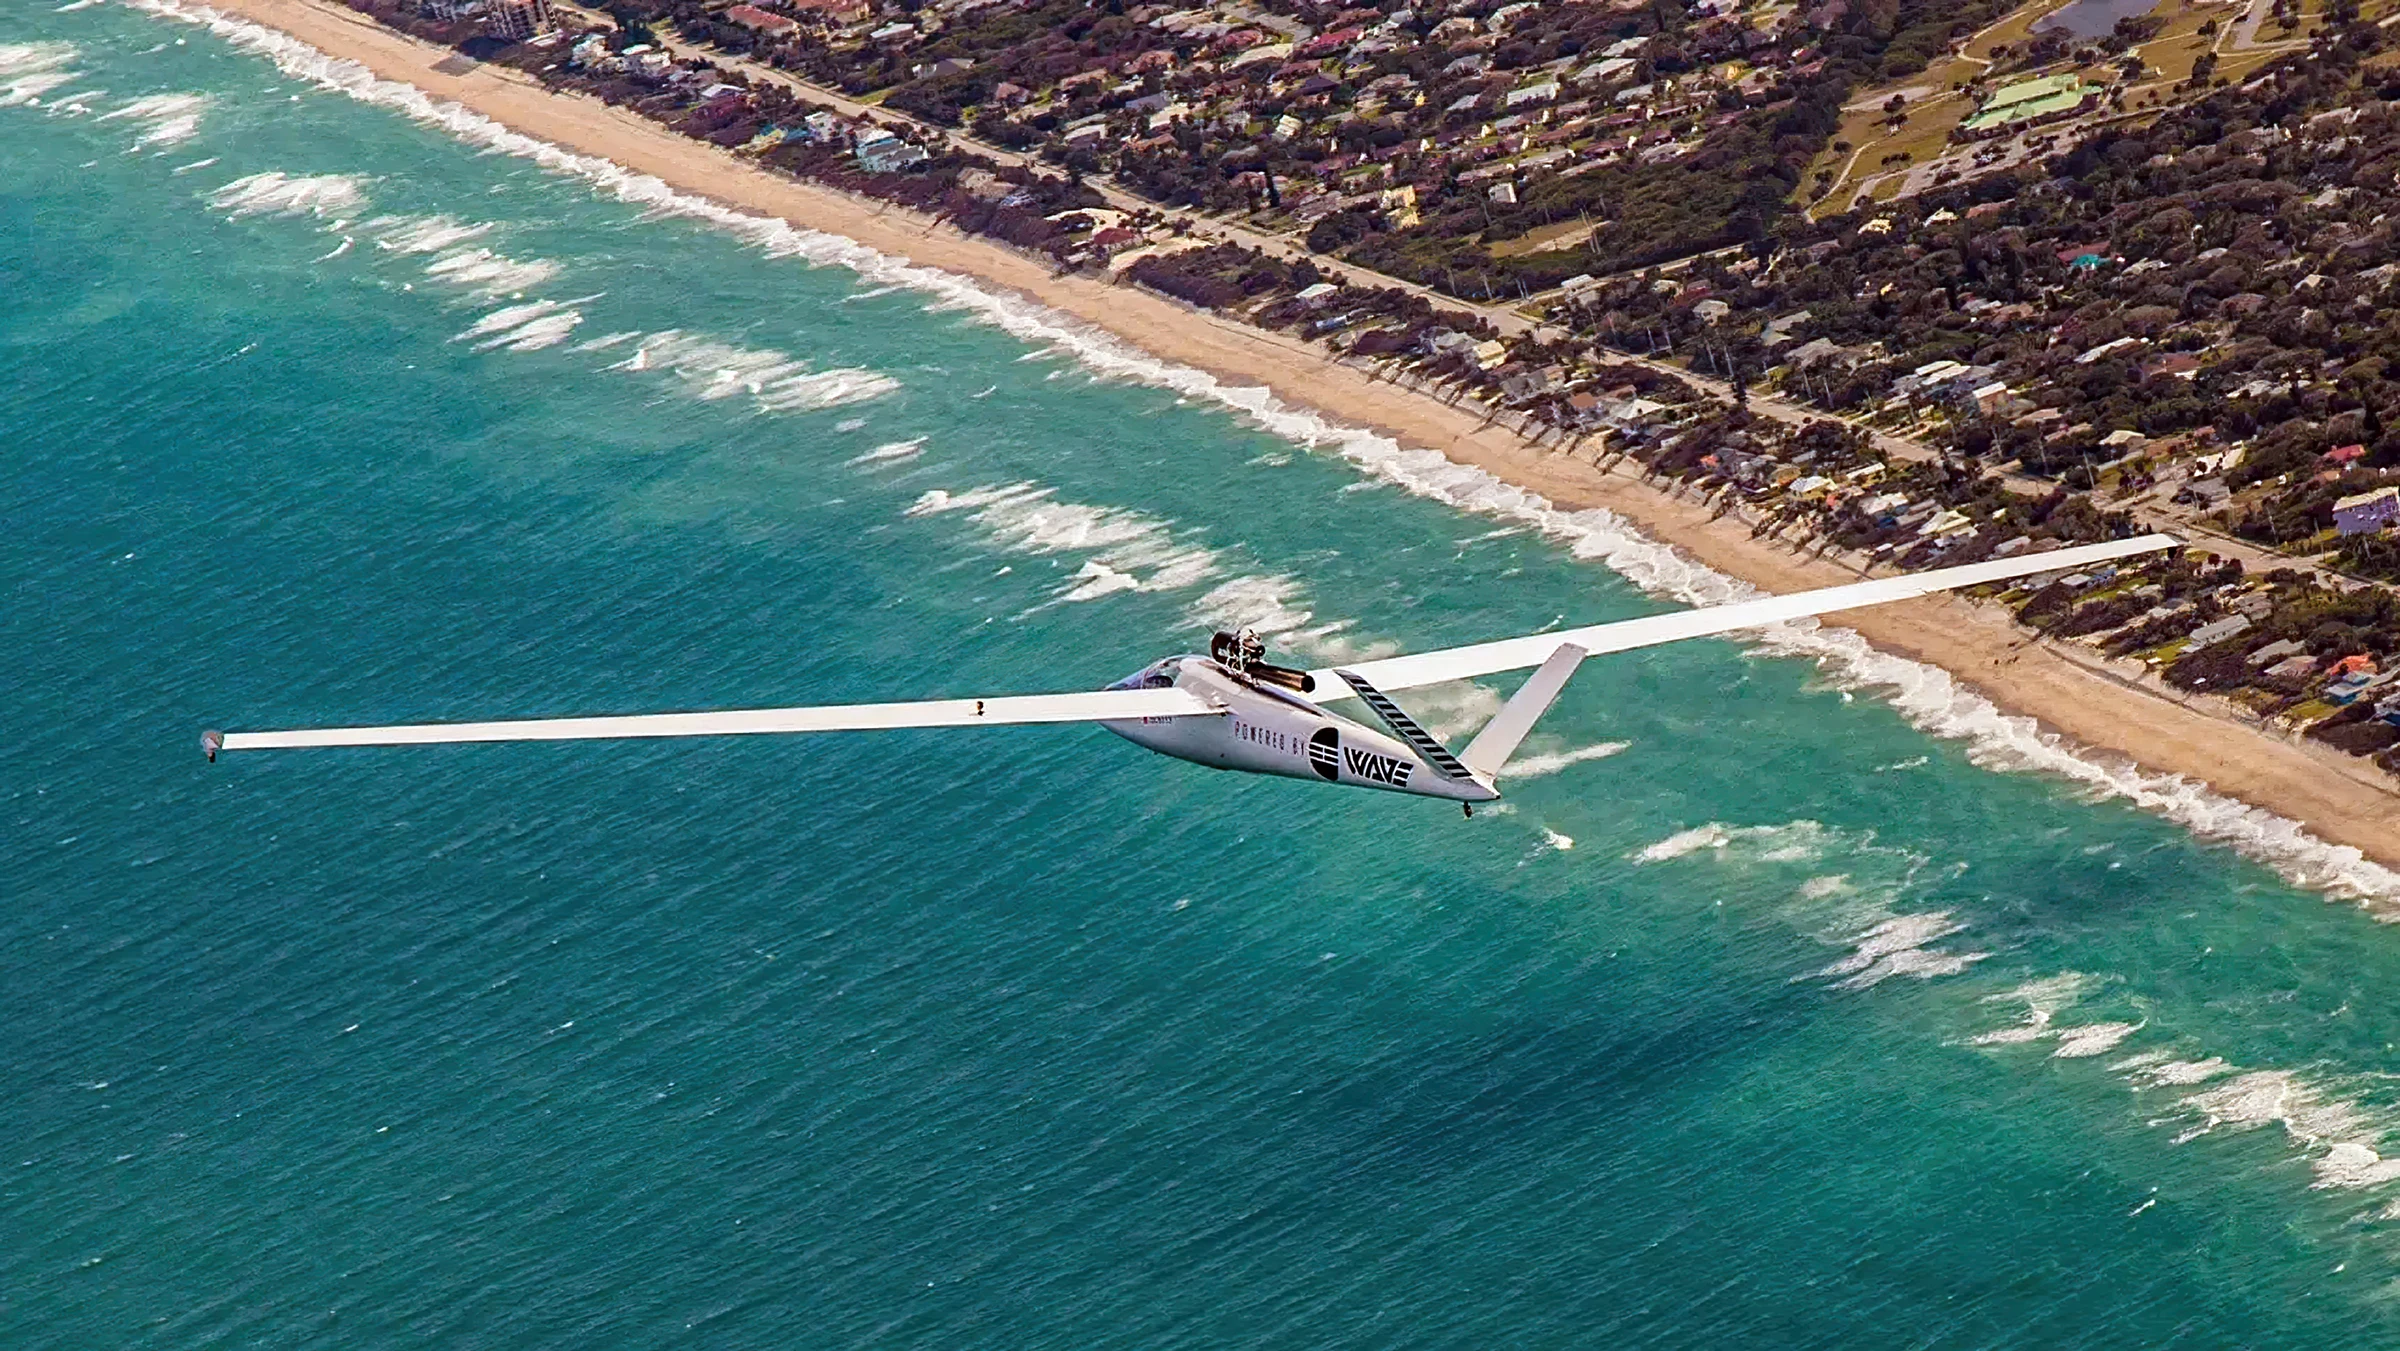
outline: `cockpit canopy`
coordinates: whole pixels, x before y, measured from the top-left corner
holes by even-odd
[[[1178,667],[1184,657],[1177,656],[1161,659],[1109,685],[1109,690],[1131,690],[1168,688],[1174,686]]]

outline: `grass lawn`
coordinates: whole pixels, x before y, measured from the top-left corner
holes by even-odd
[[[1884,163],[1887,157],[1908,153],[1910,165],[1922,165],[1955,147],[1950,139],[1957,125],[1975,110],[1977,98],[1956,87],[1981,79],[1987,86],[2039,74],[2077,74],[2089,83],[2106,84],[2119,77],[2114,60],[2088,66],[2058,65],[1992,76],[1997,52],[2028,40],[2036,24],[2071,0],[2032,0],[1966,41],[1958,52],[1917,73],[1856,94],[1847,105],[1830,144],[1810,163],[1799,190],[1809,216],[1820,217],[1848,208],[1860,184],[1873,179],[1861,202],[1895,201],[1905,184],[1901,165]],[[2302,0],[2302,27],[2289,35],[2272,21],[2259,26],[2260,41],[2277,44],[2244,51],[2221,50],[2247,6],[2239,1],[2162,0],[2151,13],[2167,22],[2158,36],[2132,51],[2146,68],[2139,82],[2127,90],[2126,107],[2143,121],[2206,92],[2178,89],[2203,52],[2217,51],[2216,84],[2238,83],[2287,53],[2314,30],[2324,0]],[[1896,129],[1887,129],[1882,104],[1892,93],[1912,91],[1904,123]],[[2400,0],[2378,0],[2364,8],[2369,19],[2400,11]],[[1816,180],[1821,171],[1835,175],[1821,196]],[[2199,30],[2213,19],[2220,27],[2205,37]],[[1838,152],[1831,145],[1843,143],[1852,149]]]

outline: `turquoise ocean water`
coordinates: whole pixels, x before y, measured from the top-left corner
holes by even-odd
[[[1419,457],[1228,405],[1204,384],[839,245],[730,224],[470,126],[413,119],[388,90],[324,88],[301,51],[123,6],[0,9],[0,471],[6,905],[0,907],[0,1341],[10,1346],[1419,1347],[2370,1347],[2400,1340],[2400,1167],[2381,1157],[2400,1112],[2390,879],[2199,792],[2071,761],[1925,673],[1822,637],[1695,645],[1592,662],[1548,722],[1503,814],[1212,774],[1076,729],[199,757],[201,726],[608,712],[1092,687],[1239,621],[1317,659],[1640,613],[1723,588],[1591,517],[1563,518]],[[1412,700],[1455,735],[1498,700],[1468,688]]]

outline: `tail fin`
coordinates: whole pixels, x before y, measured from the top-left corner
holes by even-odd
[[[1561,644],[1472,741],[1459,759],[1478,778],[1494,779],[1538,719],[1544,714],[1587,654],[1584,648],[1571,644]]]
[[[1473,778],[1468,769],[1439,741],[1412,720],[1387,696],[1350,671],[1337,669],[1335,674],[1348,684],[1378,717],[1403,741],[1446,778],[1463,781]]]

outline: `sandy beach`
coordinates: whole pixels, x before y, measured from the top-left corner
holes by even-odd
[[[1284,402],[1474,465],[1566,508],[1606,507],[1711,568],[1778,592],[1839,584],[1857,575],[1837,562],[1807,559],[1731,520],[1711,522],[1707,508],[1587,463],[1533,448],[1503,428],[1478,426],[1480,415],[1375,380],[1313,348],[1193,310],[1147,292],[1081,276],[1059,277],[1035,260],[903,212],[758,170],[737,158],[590,99],[551,93],[516,75],[479,67],[454,76],[433,68],[446,54],[323,0],[210,0],[216,9],[285,31],[309,45],[568,149],[599,157],[737,208],[851,238],[878,250],[1016,292],[1165,359],[1208,371],[1227,383],[1265,387]],[[1882,650],[1938,666],[2011,713],[2025,715],[2082,747],[2206,783],[2219,792],[2302,823],[2314,834],[2400,868],[2400,791],[2371,765],[2246,724],[2209,699],[2183,703],[2081,653],[2071,655],[2039,641],[1996,607],[1942,598],[1859,612],[1842,621]]]

